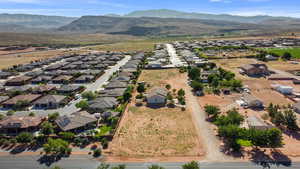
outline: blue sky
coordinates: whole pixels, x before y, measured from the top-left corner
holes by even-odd
[[[300,17],[300,0],[0,0],[0,13],[18,13],[39,14],[56,15],[71,16],[94,15],[101,15],[110,13],[123,14],[136,10],[157,9],[171,9],[189,12],[210,13],[219,14],[223,13],[248,16],[259,15],[287,16]]]

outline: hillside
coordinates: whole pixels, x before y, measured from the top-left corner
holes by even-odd
[[[68,24],[77,19],[77,18],[72,17],[52,16],[38,15],[18,14],[0,14],[0,31],[3,32],[8,32],[6,31],[13,32],[30,32],[30,31],[34,32],[38,30],[39,29],[51,29],[60,27],[64,25]]]
[[[153,10],[135,11],[125,15],[123,16],[128,17],[148,17],[169,18],[175,18],[196,19],[218,20],[235,22],[248,23],[262,23],[267,21],[270,20],[284,21],[289,20],[296,20],[300,21],[300,19],[293,18],[287,17],[276,17],[264,15],[252,16],[241,16],[225,14],[215,14],[195,13],[191,13],[178,11],[174,10],[161,9],[159,10]]]
[[[95,16],[94,16],[84,16],[69,24],[58,29],[59,31],[68,32],[95,33],[117,34],[121,34],[139,36],[157,36],[166,35],[171,36],[194,35],[198,35],[224,33],[235,33],[248,32],[259,31],[267,29],[269,27],[254,24],[231,22],[227,21],[207,20],[192,19],[172,18],[150,18],[144,17],[140,18],[122,17]]]

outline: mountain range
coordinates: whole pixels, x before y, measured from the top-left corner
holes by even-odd
[[[115,34],[119,34],[139,36],[171,36],[194,35],[216,34],[237,33],[257,33],[285,31],[296,31],[300,30],[300,19],[296,18],[286,17],[260,16],[249,16],[251,17],[222,14],[217,15],[215,14],[193,13],[183,12],[172,10],[163,9],[159,10],[136,11],[123,15],[109,14],[105,16],[83,16],[79,18],[71,17],[34,15],[16,14],[0,14],[0,32],[40,32],[71,33],[94,33]]]

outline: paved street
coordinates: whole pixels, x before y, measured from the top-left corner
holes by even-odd
[[[37,156],[4,156],[0,157],[0,169],[42,169],[49,168],[55,166],[59,166],[65,169],[96,169],[100,164],[100,162],[94,159],[90,156],[76,156],[76,155],[68,158],[64,158],[56,162],[52,163],[48,160],[42,159]],[[218,163],[204,162],[200,162],[201,169],[261,169],[265,168],[278,169],[300,169],[300,163],[294,163],[290,165],[286,166],[282,164],[270,164],[268,163],[258,164],[250,162],[230,162]],[[127,169],[146,169],[153,164],[157,164],[166,168],[167,169],[181,169],[181,166],[185,163],[175,163],[171,162],[163,163],[162,162],[158,163],[143,163],[139,162],[137,163],[125,163]],[[110,166],[115,166],[119,164],[124,164],[122,163],[115,163]]]
[[[184,65],[184,64],[179,58],[174,47],[172,47],[174,46],[170,44],[166,44],[167,50],[169,54],[170,58],[170,60],[172,64],[173,67],[180,67]]]
[[[130,60],[131,56],[127,55],[124,59],[119,62],[114,67],[113,65],[110,69],[106,70],[104,74],[93,83],[85,85],[86,89],[85,91],[97,91],[102,88],[102,87],[109,79],[112,74],[113,76],[113,73],[119,70],[119,68],[126,64],[129,60]],[[70,114],[79,110],[79,109],[76,108],[75,104],[81,101],[81,99],[76,99],[78,100],[74,100],[71,102],[66,106],[62,108],[51,110],[39,110],[23,111],[19,111],[15,114],[18,115],[28,115],[29,112],[34,112],[38,114],[38,115],[45,116],[52,113],[59,112],[61,115]],[[2,111],[2,113],[6,113],[6,111]]]

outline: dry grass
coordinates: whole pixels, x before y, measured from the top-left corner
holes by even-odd
[[[281,61],[270,61],[272,62],[267,62],[267,64],[268,66],[273,68],[276,69],[284,71],[293,71],[298,70],[300,69],[300,65],[298,64],[293,64],[289,62]]]
[[[163,86],[163,87],[167,84],[166,81],[175,77],[178,76],[178,70],[176,69],[167,69],[163,70],[144,70],[141,75],[139,79],[139,81],[143,81],[150,85],[151,86]]]
[[[169,108],[153,109],[145,107],[140,107],[130,106],[124,118],[124,122],[118,132],[116,137],[113,141],[111,149],[114,155],[121,156],[135,157],[146,156],[152,157],[157,156],[200,156],[202,152],[200,151],[201,149],[192,121],[190,114],[186,111],[182,111],[178,108],[170,109]]]
[[[154,109],[144,106],[140,107],[136,107],[134,102],[129,105],[129,106],[122,119],[122,121],[114,138],[110,146],[110,151],[114,157],[115,156],[127,158],[150,157],[198,157],[203,155],[204,151],[192,121],[191,113],[187,110],[183,111],[179,108],[164,108]],[[178,90],[180,88],[184,88],[186,78],[186,74],[181,74],[175,69],[170,69],[168,70],[144,70],[141,75],[139,81],[144,81],[149,84],[157,86],[164,86],[165,84],[169,84]]]

